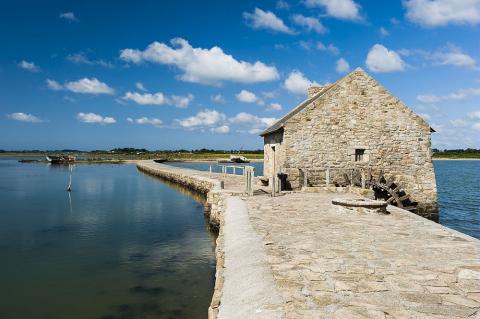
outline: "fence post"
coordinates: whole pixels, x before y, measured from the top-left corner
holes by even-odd
[[[245,187],[246,185],[245,191],[248,196],[252,196],[253,194],[253,179],[254,181],[253,172],[253,167],[249,166],[246,166],[244,172],[245,170]]]
[[[365,174],[362,170],[361,175],[361,186],[363,189],[366,188],[366,183]]]
[[[326,172],[326,185],[329,186],[330,182],[330,169],[331,168],[327,167]]]
[[[354,169],[352,169],[350,173],[350,183],[352,187],[354,185],[353,178],[353,173]]]
[[[236,175],[236,168],[237,167],[233,166],[233,175]]]

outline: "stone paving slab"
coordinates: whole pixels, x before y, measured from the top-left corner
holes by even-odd
[[[320,193],[294,193],[278,197],[263,196],[245,197],[252,225],[262,239],[275,282],[284,300],[285,314],[290,318],[480,318],[480,241],[454,231],[410,213],[390,206],[388,215],[374,214],[359,214],[331,204],[331,199],[339,197],[351,197],[355,195],[324,192]]]
[[[293,193],[273,198],[268,195],[258,195],[251,197],[242,197],[248,208],[248,220],[260,239],[275,286],[283,301],[271,302],[264,294],[257,297],[265,301],[263,308],[277,311],[287,318],[415,318],[453,319],[458,318],[480,318],[480,241],[403,210],[390,206],[388,215],[370,213],[360,214],[330,203],[333,198],[357,196],[350,194],[320,191],[316,193]],[[242,193],[244,188],[244,177],[177,168],[144,160],[142,166],[172,173],[187,179],[193,178],[202,182],[224,182],[226,191]],[[243,292],[249,296],[255,285]],[[221,255],[220,250],[217,254],[217,264]],[[223,263],[218,263],[217,267],[223,268]],[[221,268],[217,275],[223,274]],[[222,292],[220,284],[218,294]]]

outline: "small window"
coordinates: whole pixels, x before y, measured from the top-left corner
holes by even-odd
[[[355,149],[355,162],[360,162],[364,161],[364,159],[365,149]]]

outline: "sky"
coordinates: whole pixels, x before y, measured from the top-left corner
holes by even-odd
[[[109,149],[117,147],[134,147],[151,149],[259,149],[263,144],[260,132],[305,99],[308,86],[332,83],[360,66],[414,111],[424,117],[436,131],[432,136],[433,147],[441,149],[480,148],[480,0],[415,0],[363,1],[359,0],[243,1],[16,1],[4,0],[0,6],[0,149],[12,150],[31,149]]]

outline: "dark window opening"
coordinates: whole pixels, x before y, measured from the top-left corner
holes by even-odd
[[[364,161],[364,159],[365,149],[355,149],[355,162],[359,162]]]

